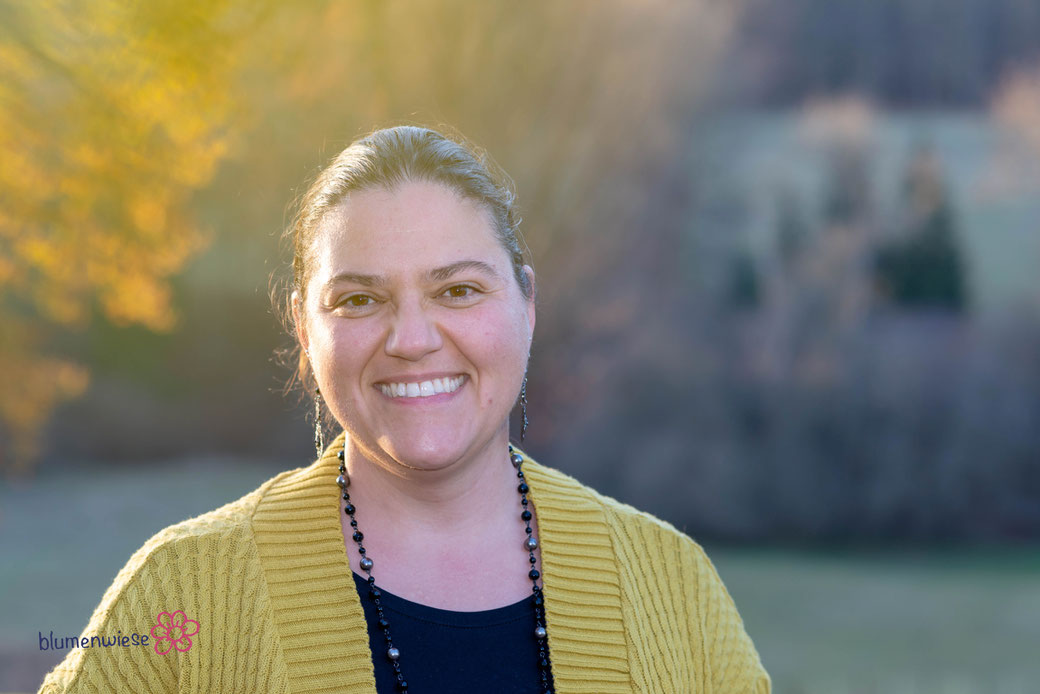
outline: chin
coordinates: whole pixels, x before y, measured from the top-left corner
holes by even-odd
[[[404,467],[421,470],[439,470],[450,466],[465,456],[468,448],[457,441],[443,441],[425,440],[419,439],[400,442],[389,441],[381,447],[390,457]]]

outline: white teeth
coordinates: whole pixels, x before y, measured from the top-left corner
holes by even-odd
[[[401,397],[429,397],[437,394],[454,392],[464,383],[464,376],[448,377],[420,382],[379,384],[381,391],[387,396],[392,398]]]

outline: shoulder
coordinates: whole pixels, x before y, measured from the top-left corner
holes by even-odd
[[[252,517],[260,501],[270,486],[293,470],[279,474],[251,492],[216,509],[166,527],[154,534],[132,554],[104,593],[89,622],[87,630],[97,634],[110,620],[140,619],[150,611],[155,615],[163,603],[182,604],[191,597],[201,579],[243,573],[257,554],[252,531]]]
[[[140,580],[143,573],[164,581],[188,569],[197,570],[200,564],[211,565],[215,562],[234,562],[250,551],[249,546],[252,542],[252,518],[266,491],[279,480],[297,471],[289,470],[269,479],[256,489],[231,502],[212,510],[165,527],[154,534],[134,553],[117,575],[103,599],[102,604],[112,601],[129,586]]]
[[[274,482],[295,470],[275,476],[253,491],[216,509],[166,527],[154,534],[129,558],[105,592],[82,633],[89,646],[75,646],[44,680],[40,692],[146,691],[129,683],[142,684],[135,673],[149,661],[139,661],[144,650],[93,647],[93,637],[114,638],[114,634],[156,636],[150,629],[161,614],[178,611],[205,626],[207,633],[218,628],[218,614],[227,610],[232,596],[244,596],[244,603],[236,598],[234,604],[252,604],[260,589],[253,569],[256,550],[252,534],[252,518],[261,499]],[[176,691],[177,670],[164,670],[150,676],[147,691]]]
[[[588,575],[587,564],[598,559],[600,570],[594,577],[598,591],[610,591],[614,582],[626,628],[632,635],[632,647],[640,651],[638,672],[633,675],[641,682],[654,680],[663,672],[673,673],[676,682],[689,682],[695,671],[708,678],[710,691],[769,693],[769,680],[732,599],[714,567],[701,546],[675,525],[588,487],[567,474],[529,461],[528,478],[532,481],[531,490],[542,529],[542,509],[538,501],[546,500],[554,538],[568,544],[566,557],[559,548],[555,552],[566,561],[566,568],[579,567]],[[549,552],[548,543],[543,553],[543,562]]]
[[[584,484],[566,473],[528,459],[527,464],[530,470],[546,488],[541,493],[573,508],[595,509],[601,514],[608,528],[617,551],[624,553],[630,552],[664,554],[666,559],[674,559],[692,568],[702,570],[713,569],[702,547],[688,535],[667,521],[600,492]]]

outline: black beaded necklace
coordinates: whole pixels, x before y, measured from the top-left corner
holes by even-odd
[[[523,547],[528,553],[530,566],[528,575],[532,582],[532,600],[535,616],[536,627],[533,635],[538,644],[538,651],[541,694],[555,694],[547,648],[547,631],[545,625],[544,598],[542,589],[537,582],[541,573],[535,568],[536,560],[534,552],[538,545],[530,524],[532,517],[527,496],[529,489],[522,468],[523,459],[509,444],[509,456],[519,482],[517,489],[521,498],[521,519],[526,523]],[[401,652],[394,646],[390,631],[390,626],[380,601],[382,595],[372,575],[373,560],[369,557],[363,544],[363,534],[359,529],[355,516],[356,508],[351,501],[348,489],[350,481],[346,474],[345,461],[346,441],[339,453],[339,475],[336,480],[342,492],[342,497],[346,503],[344,511],[350,518],[350,525],[354,531],[352,537],[358,546],[358,551],[361,556],[360,567],[367,575],[369,595],[377,611],[378,622],[386,641],[386,655],[394,671],[396,682],[395,687],[398,692],[408,692],[408,684],[403,675],[400,664]]]

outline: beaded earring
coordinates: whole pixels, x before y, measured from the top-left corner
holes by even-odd
[[[526,431],[528,427],[527,406],[526,392],[527,380],[526,373],[525,375],[522,384],[520,395],[521,415],[521,432],[520,437],[522,443],[525,437]]]
[[[317,458],[320,458],[324,451],[325,446],[323,429],[321,423],[321,396],[319,387],[315,387],[314,392],[315,422],[315,427],[314,440]]]

